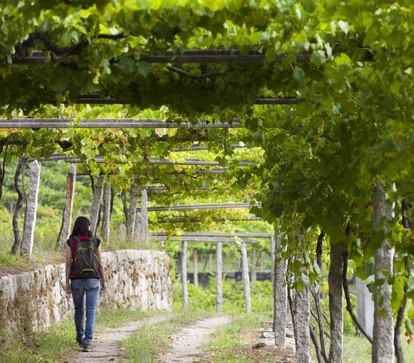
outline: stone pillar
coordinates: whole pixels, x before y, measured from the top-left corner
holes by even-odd
[[[188,303],[188,296],[187,275],[187,243],[186,241],[182,241],[181,252],[181,271],[182,291],[182,303],[184,307],[186,307]]]
[[[147,205],[148,207],[147,190],[143,188],[141,195],[141,208],[140,212],[141,214],[141,242],[145,244],[148,242],[148,214]]]
[[[30,163],[30,179],[29,193],[27,199],[27,203],[25,216],[23,236],[21,244],[21,251],[23,255],[31,256],[33,248],[35,227],[36,223],[36,217],[38,202],[38,197],[40,182],[41,163],[35,160]]]
[[[219,312],[222,310],[223,297],[222,294],[222,242],[217,242],[216,257],[216,311]]]
[[[250,286],[249,272],[246,245],[245,241],[241,243],[242,266],[242,275],[244,290],[245,312],[250,313],[252,309],[251,307]]]
[[[112,189],[111,184],[107,183],[106,183],[104,187],[104,202],[103,215],[102,232],[104,240],[107,244],[109,242],[110,234],[111,211],[111,209]]]
[[[102,197],[104,183],[105,177],[104,175],[100,175],[96,184],[92,200],[91,210],[90,215],[91,231],[94,236],[96,233],[96,229],[99,217],[100,204]]]
[[[67,178],[66,200],[63,213],[61,227],[58,239],[58,245],[62,250],[64,247],[66,242],[69,237],[72,220],[72,214],[74,198],[75,193],[76,177],[76,166],[73,162],[69,166]]]

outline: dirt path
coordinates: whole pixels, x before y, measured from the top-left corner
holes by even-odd
[[[202,346],[208,341],[209,335],[224,325],[228,324],[232,320],[227,316],[222,316],[218,317],[208,318],[197,322],[185,328],[179,333],[172,336],[172,348],[165,356],[160,358],[161,362],[170,363],[193,362],[203,354]]]
[[[120,342],[136,331],[142,326],[154,324],[171,318],[171,315],[164,315],[138,320],[131,322],[116,328],[108,328],[101,332],[96,332],[93,342],[93,348],[91,352],[84,352],[80,351],[73,353],[69,359],[65,362],[72,363],[93,363],[118,361],[121,356]]]

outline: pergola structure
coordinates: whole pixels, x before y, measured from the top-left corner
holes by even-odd
[[[216,243],[216,311],[221,312],[223,302],[222,285],[222,247],[223,243],[233,243],[240,244],[242,261],[242,275],[244,294],[245,312],[251,312],[250,281],[246,243],[256,243],[263,239],[270,241],[270,246],[272,265],[273,267],[275,260],[275,250],[276,246],[273,234],[265,233],[248,233],[214,232],[186,232],[179,234],[170,235],[164,232],[150,232],[149,236],[149,240],[155,241],[159,241],[163,244],[167,241],[181,241],[180,265],[181,269],[182,301],[184,306],[188,305],[187,270],[187,243]],[[196,268],[197,264],[194,262],[194,277],[198,273]],[[273,281],[273,269],[271,272]]]

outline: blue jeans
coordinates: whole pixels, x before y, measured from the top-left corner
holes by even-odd
[[[84,341],[87,344],[91,344],[95,322],[96,309],[98,301],[100,288],[100,280],[91,278],[89,279],[75,279],[71,280],[71,287],[75,311],[74,317],[76,326],[77,338]],[[85,295],[86,297],[86,324],[84,329],[84,327]]]

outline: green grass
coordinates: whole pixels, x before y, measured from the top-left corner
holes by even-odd
[[[214,335],[207,348],[212,353],[208,359],[209,362],[240,362],[245,363],[258,361],[256,360],[252,360],[247,353],[252,351],[251,348],[252,344],[251,337],[252,333],[263,325],[267,321],[271,321],[271,314],[260,312],[261,313],[243,314],[238,316],[229,324]],[[260,362],[265,362],[268,360],[261,360],[264,358],[260,358]]]
[[[47,332],[39,332],[28,334],[20,334],[12,335],[5,331],[0,334],[1,347],[0,352],[0,362],[15,363],[28,362],[26,363],[37,362],[51,363],[58,362],[63,362],[70,352],[77,348],[75,341],[75,329],[73,319],[68,319],[58,324],[54,324]],[[136,310],[120,309],[98,310],[96,321],[96,332],[107,327],[117,327],[128,321],[139,319],[159,314],[161,312],[144,312]]]
[[[124,357],[127,362],[135,362],[139,363],[146,362],[158,362],[158,356],[162,353],[168,351],[169,343],[170,343],[169,336],[179,331],[185,326],[199,319],[207,317],[212,314],[201,310],[193,309],[177,311],[172,318],[168,320],[152,325],[145,326],[139,329],[139,331],[133,334],[121,343],[125,351]]]
[[[347,334],[344,337],[344,363],[371,363],[372,360],[371,355],[371,345],[364,337]],[[414,362],[414,345],[403,342],[403,348],[406,362]]]

